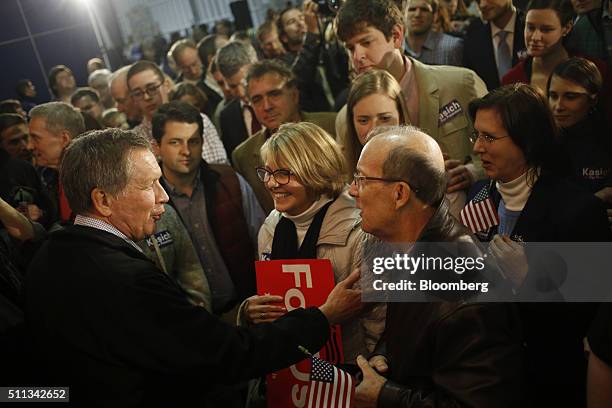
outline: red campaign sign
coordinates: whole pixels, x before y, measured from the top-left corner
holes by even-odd
[[[321,306],[335,285],[334,273],[330,261],[325,259],[315,259],[293,260],[256,261],[256,267],[257,289],[258,295],[277,295],[284,298],[284,303],[278,304],[286,307],[288,311],[301,307]],[[267,406],[271,408],[282,407],[303,407],[307,397],[311,365],[310,360],[306,359],[290,367],[267,375]],[[320,358],[336,364],[343,362],[342,340],[340,326],[331,326],[331,339],[316,355]]]

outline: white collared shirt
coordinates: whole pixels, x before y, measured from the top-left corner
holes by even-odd
[[[509,33],[505,39],[508,46],[511,54],[511,58],[513,58],[513,46],[514,38],[515,24],[517,16],[517,11],[513,6],[513,13],[511,18],[505,27],[501,28],[496,26],[492,21],[490,24],[492,41],[495,59],[496,66],[499,66],[497,51],[500,38],[496,35],[503,30]]]

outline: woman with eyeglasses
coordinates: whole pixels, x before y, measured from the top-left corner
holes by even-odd
[[[603,199],[608,199],[608,205],[612,204],[612,148],[611,129],[600,109],[599,103],[599,97],[602,87],[602,78],[596,66],[591,62],[585,59],[574,57],[560,64],[555,69],[548,83],[547,91],[549,105],[556,123],[561,130],[561,140],[571,159],[573,178],[597,196]]]
[[[558,140],[557,129],[544,96],[531,86],[524,84],[512,84],[494,90],[484,97],[473,100],[468,107],[477,135],[474,150],[481,158],[485,172],[490,181],[475,185],[473,191],[475,195],[462,214],[462,220],[481,240],[490,242],[489,250],[514,288],[517,297],[533,301],[558,298],[558,287],[566,278],[555,258],[530,251],[533,242],[576,242],[609,241],[611,237],[604,209],[599,200],[568,179],[569,163]],[[595,308],[573,303],[520,303],[520,311],[524,326],[527,348],[529,379],[535,406],[580,406],[584,397],[584,360],[582,342]],[[473,206],[487,198],[490,200],[489,222],[471,217]]]
[[[281,125],[279,129],[261,148],[262,161],[265,165],[257,169],[257,174],[272,196],[275,208],[266,219],[260,230],[258,240],[258,251],[262,260],[288,259],[330,259],[336,282],[343,280],[360,265],[360,246],[364,234],[361,230],[359,213],[353,198],[349,196],[346,181],[346,165],[338,144],[323,129],[311,123],[302,122]],[[384,326],[384,309],[379,307],[346,322],[342,326],[344,356],[346,361],[354,361],[357,355],[372,351]],[[285,313],[284,309],[273,304],[283,300],[278,296],[252,296],[241,306],[239,317],[245,322],[254,324],[273,321]]]

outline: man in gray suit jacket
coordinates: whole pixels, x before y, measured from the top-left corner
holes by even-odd
[[[264,127],[237,147],[232,154],[233,167],[244,177],[251,186],[264,212],[268,213],[275,207],[269,192],[257,176],[255,168],[262,165],[260,150],[265,141],[284,123],[307,121],[316,124],[335,137],[334,127],[336,113],[327,112],[313,113],[299,111],[299,92],[293,73],[284,63],[274,60],[264,60],[251,65],[246,77],[248,98],[258,120]]]

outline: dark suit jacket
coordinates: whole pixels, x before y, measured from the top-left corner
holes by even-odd
[[[206,406],[206,393],[214,389],[216,385],[255,377],[291,364],[304,358],[297,345],[302,345],[310,350],[318,350],[327,339],[329,331],[327,320],[318,309],[304,309],[293,311],[272,324],[261,324],[251,328],[235,327],[222,322],[202,308],[191,304],[178,284],[160,270],[144,255],[123,240],[109,233],[85,226],[71,226],[53,234],[34,259],[29,271],[26,298],[26,318],[38,360],[49,376],[39,383],[69,385],[71,402],[79,406]]]
[[[197,85],[204,93],[207,97],[207,102],[204,114],[212,120],[215,112],[218,105],[223,99],[218,93],[211,88],[205,83],[203,78],[198,81]]]
[[[221,139],[229,158],[232,158],[232,153],[237,146],[249,137],[248,131],[244,119],[240,99],[235,99],[226,105],[221,112],[219,122]]]
[[[512,232],[511,237],[514,241],[533,242],[605,242],[610,240],[610,233],[603,204],[600,200],[585,191],[576,184],[563,178],[547,176],[539,178],[535,184],[524,208]],[[491,198],[496,209],[502,197],[495,187],[495,183],[491,183],[489,190]],[[492,227],[483,239],[483,234],[478,234],[481,240],[489,241],[497,231],[497,227]],[[488,181],[483,181],[475,184],[469,192],[476,194]],[[468,193],[468,202],[472,197]]]
[[[492,90],[500,86],[500,80],[495,60],[495,54],[491,34],[491,27],[489,22],[483,24],[481,20],[475,19],[469,27],[466,34],[463,58],[463,66],[470,69],[474,70],[478,75],[486,84],[488,89]],[[520,51],[525,49],[524,34],[524,12],[517,10],[514,34],[512,56],[512,66],[516,65],[519,61],[518,55]]]

